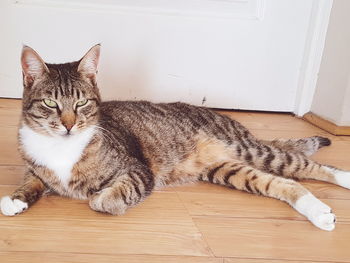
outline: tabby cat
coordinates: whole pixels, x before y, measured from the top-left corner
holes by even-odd
[[[286,202],[306,217],[319,228],[330,231],[335,228],[335,216],[329,207],[318,199],[300,184],[292,179],[313,179],[333,183],[350,189],[350,172],[319,164],[307,158],[321,147],[331,145],[329,139],[318,136],[300,139],[264,141],[256,138],[238,122],[205,108],[192,106],[184,103],[155,104],[145,101],[117,101],[101,102],[96,80],[97,66],[100,53],[100,44],[90,49],[82,59],[76,62],[61,64],[46,64],[35,51],[24,45],[21,58],[24,85],[23,106],[18,136],[20,151],[26,164],[26,170],[23,184],[11,195],[1,198],[1,210],[4,215],[12,216],[21,213],[40,198],[44,193],[51,192],[68,197],[89,200],[89,205],[93,210],[117,215],[123,214],[128,208],[136,205],[151,194],[153,190],[164,186],[203,181],[278,199]]]

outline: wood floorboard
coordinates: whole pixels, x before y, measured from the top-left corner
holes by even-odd
[[[293,263],[308,263],[313,262],[324,263],[328,262],[329,263],[331,261],[318,261],[312,260],[314,261],[298,260],[288,260],[284,259],[283,261],[279,259],[259,259],[253,258],[255,259],[241,258],[224,258],[224,263],[278,263],[282,262]]]
[[[308,222],[304,221],[288,220],[237,218],[226,218],[206,217],[194,217],[196,224],[202,232],[215,256],[223,257],[255,258],[289,260],[309,260],[339,262],[348,262],[350,258],[349,242],[350,230],[350,223],[338,223],[337,230],[332,232],[320,231]]]
[[[73,263],[84,263],[88,262],[103,263],[109,263],[113,262],[124,263],[165,263],[163,262],[172,263],[223,263],[223,258],[204,257],[182,256],[163,256],[140,254],[120,254],[116,255],[84,253],[49,253],[27,252],[18,252],[14,253],[8,252],[0,252],[0,261],[10,263],[19,263],[28,262],[28,258],[33,262],[67,263],[65,262]]]
[[[334,185],[313,181],[300,182],[319,198],[332,207],[337,216],[337,225],[333,233],[319,230],[285,203],[269,198],[256,196],[214,185],[202,183],[187,186],[171,187],[157,191],[141,204],[122,216],[112,216],[95,212],[90,209],[87,201],[73,200],[57,196],[48,196],[44,197],[23,214],[15,217],[7,217],[0,215],[0,262],[70,262],[74,263],[89,262],[156,262],[232,263],[237,262],[247,263],[288,262],[350,262],[350,191]],[[304,121],[289,114],[282,114],[224,111],[223,113],[239,121],[248,128],[259,138],[265,139],[306,137],[316,135],[325,136],[332,139],[333,145],[322,149],[312,157],[315,161],[350,170],[349,154],[350,150],[350,136],[333,136]],[[0,196],[7,195],[13,191],[23,178],[24,166],[17,149],[17,126],[19,119],[21,100],[0,99]]]
[[[22,179],[23,179],[24,171],[24,166],[22,165],[4,165],[0,164],[0,186],[3,185],[19,185]]]
[[[44,197],[30,209],[24,213],[15,217],[1,217],[0,222],[1,236],[0,251],[61,252],[78,253],[83,252],[113,254],[143,254],[166,255],[201,256],[212,256],[210,251],[186,210],[175,193],[161,192],[154,194],[137,208],[131,209],[128,214],[119,217],[95,212],[90,209],[86,201],[72,200],[54,196]],[[9,191],[8,187],[2,187],[1,195]]]
[[[254,196],[254,195],[243,193],[231,193],[226,195],[222,194],[215,194],[211,193],[209,198],[206,197],[208,193],[198,193],[185,192],[178,194],[186,206],[191,216],[215,216],[220,218],[225,217],[253,218],[299,220],[306,221],[306,218],[298,213],[287,204],[271,198]],[[336,214],[338,222],[350,222],[350,217],[349,213],[350,209],[350,200],[328,199],[321,199],[322,201],[330,206]]]
[[[0,217],[6,221],[17,220],[17,218],[23,218],[30,221],[42,220],[48,218],[58,220],[77,220],[92,221],[97,220],[101,221],[116,222],[116,224],[123,223],[152,224],[162,224],[186,226],[194,226],[191,218],[187,213],[186,208],[176,193],[170,192],[155,192],[138,206],[130,209],[126,215],[118,216],[113,216],[106,214],[99,213],[89,209],[88,202],[84,200],[75,200],[57,196],[45,196],[24,213],[15,217]],[[16,188],[13,186],[0,186],[0,196],[10,193]]]

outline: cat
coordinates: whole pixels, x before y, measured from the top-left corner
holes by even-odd
[[[156,104],[145,101],[101,101],[96,79],[98,61],[100,54],[100,45],[95,45],[79,61],[62,64],[46,64],[33,49],[27,46],[23,47],[21,59],[24,86],[22,114],[18,134],[19,150],[26,165],[26,170],[23,184],[9,196],[3,197],[0,202],[1,210],[4,215],[12,216],[23,212],[43,195],[50,192],[69,197],[88,200],[91,208],[96,211],[118,215],[125,213],[127,209],[140,203],[156,189],[161,187],[203,181],[278,199],[286,202],[321,229],[330,231],[335,228],[335,216],[329,207],[318,199],[294,179],[313,179],[333,183],[350,189],[350,172],[344,171],[312,161],[308,157],[322,147],[330,145],[331,141],[326,138],[317,136],[301,139],[279,140],[259,140],[238,122],[204,107],[198,107],[183,103],[164,103]]]

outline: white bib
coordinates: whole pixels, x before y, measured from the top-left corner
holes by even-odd
[[[83,152],[83,151],[88,144],[95,133],[95,129],[92,127],[86,129],[80,133],[65,137],[62,136],[52,137],[40,134],[25,125],[19,130],[19,138],[24,147],[25,153],[32,158],[35,163],[46,167],[53,171],[65,187],[67,187],[71,176],[71,171],[75,163],[79,161]]]

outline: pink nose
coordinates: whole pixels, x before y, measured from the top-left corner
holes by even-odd
[[[68,131],[70,131],[74,125],[74,123],[62,123],[65,127],[67,130]]]

